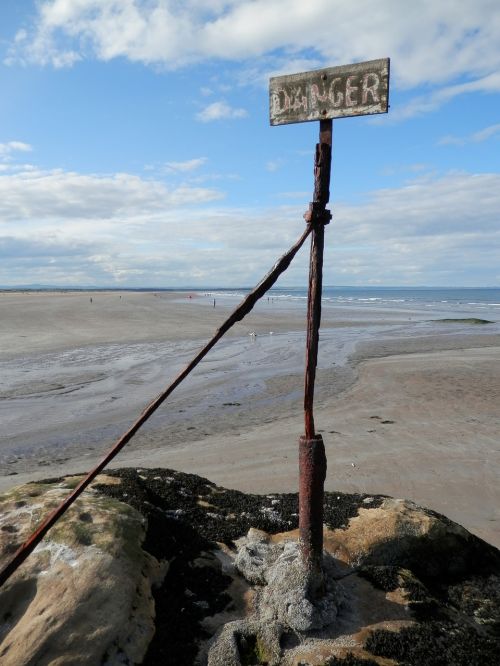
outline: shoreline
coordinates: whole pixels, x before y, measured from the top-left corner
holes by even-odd
[[[498,401],[500,394],[500,337],[496,331],[425,325],[422,320],[409,323],[406,310],[403,315],[350,312],[337,308],[324,314],[321,336],[315,415],[318,432],[323,431],[329,464],[326,490],[378,493],[407,498],[447,515],[499,548],[500,544],[500,492],[495,489],[500,468]],[[96,305],[92,318],[80,329],[90,309],[88,291],[73,299],[44,296],[30,313],[21,295],[22,316],[32,327],[1,330],[2,349],[22,331],[33,344],[28,353],[21,337],[3,358],[4,369],[11,367],[11,387],[19,381],[19,395],[0,401],[7,412],[14,405],[35,410],[32,421],[14,437],[3,437],[0,449],[4,461],[0,477],[0,491],[27,481],[86,471],[95,465],[125,424],[130,424],[156,392],[152,389],[168,383],[161,363],[170,359],[169,376],[220,323],[227,306],[212,308],[174,292],[164,299],[135,291],[121,300],[117,292]],[[297,443],[302,431],[303,315],[301,308],[262,305],[207,357],[197,373],[168,400],[158,416],[117,457],[111,467],[166,467],[199,474],[221,485],[249,492],[295,492],[297,488]],[[25,446],[29,441],[33,454],[8,462],[8,449]],[[109,323],[126,319],[129,325],[112,343]],[[36,448],[45,436],[44,429],[55,428],[54,446]],[[81,427],[95,429],[85,452],[81,444]],[[59,308],[58,330],[43,330]],[[39,378],[39,392],[28,394],[35,384],[28,378],[34,374]],[[89,361],[96,349],[101,357]]]

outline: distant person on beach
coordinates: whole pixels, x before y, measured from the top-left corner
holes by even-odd
[[[213,303],[213,304],[214,309],[216,305],[216,301],[214,298]]]

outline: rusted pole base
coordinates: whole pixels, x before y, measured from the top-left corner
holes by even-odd
[[[319,592],[322,585],[323,520],[324,508],[324,483],[326,476],[327,464],[324,445],[321,435],[317,434],[312,438],[301,437],[299,441],[299,473],[300,477],[299,496],[299,525],[300,541],[303,563],[310,573],[311,588],[310,592],[314,595]]]

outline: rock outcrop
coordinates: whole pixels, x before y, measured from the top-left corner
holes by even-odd
[[[93,491],[84,494],[50,532],[29,558],[0,590],[0,663],[4,666],[20,666],[27,664],[121,664],[141,663],[155,631],[155,612],[151,588],[153,583],[161,580],[166,569],[140,547],[145,537],[146,519],[132,507]],[[0,497],[0,528],[1,562],[6,563],[8,557],[30,534],[41,520],[66,496],[77,479],[71,477],[52,483],[32,483],[18,488]],[[101,483],[120,483],[116,478],[99,477]]]
[[[0,592],[0,662],[9,666],[62,664],[230,665],[250,664],[356,666],[384,665],[427,666],[496,666],[500,661],[500,552],[445,517],[406,501],[386,497],[325,493],[325,593],[320,600],[311,599],[297,567],[297,494],[250,495],[218,487],[205,479],[164,469],[123,469],[100,477],[55,527]],[[42,518],[79,479],[69,477],[20,487],[0,497],[0,560],[2,564]]]

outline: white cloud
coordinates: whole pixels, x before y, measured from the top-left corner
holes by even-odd
[[[498,136],[500,133],[500,122],[499,124],[495,124],[487,127],[473,134],[471,138],[473,142],[482,142],[494,136],[498,138]]]
[[[32,31],[20,30],[11,45],[8,61],[20,60],[68,67],[83,57],[96,57],[103,60],[124,57],[132,61],[172,68],[209,59],[251,60],[283,51],[282,62],[315,60],[319,64],[336,64],[390,56],[396,83],[409,88],[424,84],[445,84],[466,77],[465,83],[482,80],[484,86],[488,76],[500,70],[500,14],[497,0],[421,0],[412,4],[395,0],[360,0],[356,3],[337,0],[188,0],[181,3],[174,0],[40,0]]]
[[[165,165],[168,170],[174,172],[190,172],[197,169],[207,162],[207,157],[200,157],[189,160],[177,162],[167,162]]]
[[[387,239],[396,237],[401,241],[418,237],[432,237],[447,234],[452,238],[458,234],[489,232],[499,230],[498,221],[500,214],[500,174],[490,173],[482,174],[452,173],[440,177],[428,176],[418,178],[399,188],[389,188],[377,190],[369,194],[365,203],[358,206],[345,205],[337,207],[335,217],[344,227],[350,241],[369,237],[379,243],[383,243]]]
[[[242,108],[236,108],[232,107],[222,100],[211,104],[195,115],[198,120],[205,123],[224,119],[238,119],[246,117],[248,114],[246,110]]]
[[[276,158],[278,159],[270,160],[267,162],[265,167],[267,171],[271,172],[275,172],[280,169],[283,165],[284,164],[284,160],[280,158]]]
[[[180,206],[204,203],[222,198],[223,194],[216,189],[181,187],[170,189],[161,181],[142,179],[134,175],[123,173],[108,175],[82,174],[57,170],[48,171],[33,169],[0,176],[0,227],[10,223],[22,220],[27,224],[54,219],[65,220],[113,220],[126,219],[133,215],[140,215],[167,210],[172,206]]]
[[[247,61],[240,70],[237,75],[237,80],[240,86],[248,87],[250,85],[255,85],[267,89],[269,84],[269,78],[275,76],[308,71],[321,68],[321,67],[333,64],[324,58],[309,56],[294,56],[290,54],[289,50],[274,52],[270,55],[266,54],[258,58],[253,58]]]
[[[496,72],[469,82],[447,86],[429,93],[424,96],[418,96],[400,108],[392,111],[390,116],[392,120],[399,120],[423,114],[435,110],[459,95],[475,93],[495,93],[500,92],[500,73]]]
[[[342,205],[334,208],[335,241],[333,253],[341,275],[353,275],[355,284],[368,284],[368,280],[375,277],[381,284],[446,284],[451,285],[496,284],[495,265],[500,259],[500,174],[483,174],[452,173],[439,177],[421,177],[400,188],[378,190],[370,194],[365,203],[359,206]],[[341,283],[348,280],[336,279]]]
[[[489,126],[466,137],[458,137],[451,135],[447,135],[443,137],[438,141],[438,145],[457,145],[462,146],[471,143],[478,143],[483,142],[491,138],[500,138],[500,123]]]
[[[0,143],[0,160],[9,160],[13,152],[28,152],[32,150],[32,146],[26,143],[18,141],[11,141],[4,143]]]
[[[163,183],[125,174],[98,176],[59,171],[0,174],[0,284],[38,283],[158,286],[255,284],[302,232],[304,204],[290,198],[290,204],[262,209],[220,207],[215,201],[220,191],[192,188],[170,189]],[[421,176],[401,187],[372,191],[361,204],[332,204],[333,219],[326,232],[325,284],[496,284],[500,257],[500,174],[449,173],[443,176]],[[307,249],[293,263],[285,277],[286,284],[304,284],[307,279]]]

